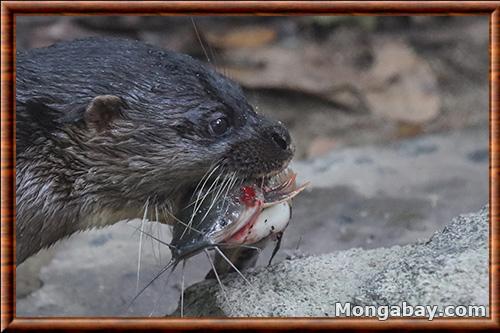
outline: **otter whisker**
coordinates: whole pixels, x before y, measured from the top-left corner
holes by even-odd
[[[209,194],[205,194],[201,200],[197,199],[198,204],[194,208],[189,221],[188,226],[191,227],[193,221],[196,214],[196,213],[201,206],[201,205],[208,195]],[[220,173],[210,186],[208,190],[209,191],[215,186],[217,185],[222,175]],[[198,198],[201,197],[201,194],[203,190],[203,186],[198,193]],[[184,229],[183,233],[181,234],[180,238],[181,240],[187,230],[188,229]]]
[[[226,200],[229,190],[231,189],[234,182],[236,172],[233,172],[227,176],[227,184],[225,185],[225,189],[221,192],[224,192],[225,190],[223,202],[226,202]],[[220,197],[216,197],[215,201]]]
[[[219,189],[212,200],[212,201],[203,217],[202,218],[200,223],[202,223],[208,215],[212,209],[222,193],[225,189],[230,183],[230,178],[225,177],[220,186],[219,185]]]
[[[222,202],[224,203],[222,204],[226,203],[226,208],[224,214],[224,215],[228,213],[227,212],[229,207],[229,203],[226,199],[230,189],[231,189],[234,182],[234,172],[228,176],[229,182],[228,180],[228,184],[227,187],[226,187]]]
[[[200,179],[197,184],[195,188],[194,192],[196,192],[202,184],[208,177],[209,179],[209,174],[215,171],[218,167],[218,165],[216,164],[214,164],[210,166]]]
[[[152,235],[153,233],[154,228],[153,227],[153,223],[145,223],[145,227],[144,228],[150,232]],[[156,260],[156,256],[154,251],[155,243],[154,244],[153,240],[149,239],[150,241],[150,245],[153,256]],[[153,209],[150,209],[153,211],[148,215],[152,215],[149,217],[148,218],[148,222],[149,222],[153,221],[154,217]],[[151,205],[155,205],[152,203],[156,201],[153,199],[151,199]],[[146,241],[143,243],[146,244]]]
[[[151,234],[137,228],[135,229],[140,232],[140,233],[150,237],[155,240],[161,244],[162,244],[170,248],[170,249],[174,249],[176,248],[172,245],[156,237]],[[130,226],[133,228],[135,227]]]
[[[159,221],[158,207],[155,203],[155,218],[157,223],[154,224],[156,227],[156,233],[159,239],[160,237],[160,229],[161,227]],[[158,256],[157,257],[153,247],[152,246],[152,250],[153,254],[158,261],[159,262],[161,262],[161,255],[160,244],[158,244],[158,249],[157,247],[158,253],[157,251]],[[151,240],[152,245],[153,244],[153,240]],[[152,224],[151,224],[152,227],[154,225]]]
[[[229,187],[229,189],[230,189],[241,186],[243,184],[244,180],[237,177],[237,173],[235,171],[234,174],[234,180]],[[224,210],[224,215],[227,214],[230,204],[231,203],[227,202],[225,212]],[[227,193],[224,199],[224,203],[226,201],[227,195]],[[238,185],[235,184],[238,183]]]
[[[196,35],[201,47],[206,58],[208,63],[211,63],[210,59],[202,41],[193,18],[191,16],[191,21]]]
[[[218,186],[220,178],[221,176],[223,181],[225,179],[224,172],[224,168],[222,168],[219,172],[218,176],[216,178],[207,191],[200,200],[199,198],[201,193],[203,193],[203,191],[204,187],[201,188],[198,193],[197,200],[197,207],[195,204],[195,209],[192,211],[196,212],[204,201],[208,196],[211,193],[217,189],[217,184]]]
[[[185,275],[184,277],[186,263],[187,261],[187,257],[183,262],[181,272],[181,288],[180,297],[181,319],[184,315],[184,289]]]
[[[221,72],[224,76],[232,79],[225,67],[221,66],[220,67],[220,62],[218,60],[218,56],[215,48],[214,48],[209,44],[211,43],[207,43],[207,47],[213,62],[213,66],[215,67],[217,71]],[[196,35],[208,63],[210,64],[210,59],[202,41],[201,36],[198,32],[196,23],[195,22],[193,18],[191,16],[191,21]]]
[[[192,226],[190,226],[185,222],[184,222],[172,214],[172,212],[168,212],[170,211],[164,209],[164,213],[167,215],[171,215],[176,221],[178,223],[186,227],[187,229],[192,230],[197,233],[201,235],[202,233],[201,231]]]
[[[198,233],[201,234],[202,234],[202,232],[191,226],[190,226],[187,224],[179,220],[178,219],[178,223],[182,224],[183,225],[188,229],[193,230],[193,231]]]
[[[204,251],[212,267],[213,272],[220,287],[226,301],[229,305],[228,298],[228,297],[224,286],[221,281],[218,273],[215,267],[214,263],[207,250],[208,249],[204,249]]]
[[[142,254],[142,248],[143,234],[141,233],[139,237],[139,246],[138,257],[137,272],[136,287],[136,291],[137,291],[139,287],[140,273]],[[149,197],[148,197],[145,204],[143,219],[142,218],[140,226],[141,231],[142,233],[143,229],[145,220],[146,220],[149,203]]]
[[[219,189],[213,197],[211,202],[207,210],[200,223],[203,222],[210,212],[211,210],[222,194],[226,189],[229,190],[231,181],[231,177],[226,176],[219,187]]]
[[[203,200],[202,198],[200,203],[199,200],[195,200],[184,207],[184,208],[188,208],[192,206],[193,204],[197,204],[201,206]],[[215,188],[212,188],[203,195],[206,196],[207,196],[211,194],[219,188],[217,187],[213,187]],[[221,176],[225,173],[225,169],[221,169],[219,173]],[[198,193],[200,192],[203,192],[203,188],[201,188]],[[228,177],[226,176],[222,177],[224,178],[224,179]],[[196,191],[193,191],[193,193],[197,193]]]
[[[226,260],[233,269],[245,280],[245,282],[253,288],[255,289],[255,288],[250,282],[241,272],[227,257],[219,248],[218,246],[214,246],[215,250],[220,254],[222,258]]]
[[[233,186],[236,181],[236,172],[232,172],[230,175],[230,181],[229,185],[226,190],[223,201],[226,202],[227,196],[229,192],[229,191]]]
[[[222,202],[226,202],[226,208],[224,211],[224,215],[226,215],[228,211],[230,206],[230,202],[227,201],[227,196],[230,189],[234,188],[234,186],[237,180],[236,172],[233,172],[232,176],[232,180],[226,192],[224,197],[224,201]]]
[[[193,193],[197,193],[201,184],[205,184],[212,175],[221,165],[217,163],[219,163],[219,161],[217,161],[211,166],[210,166],[198,183],[193,192]],[[192,204],[196,202],[195,200],[194,202],[190,203],[187,207],[191,206]],[[201,186],[204,187],[204,186],[205,185]]]
[[[216,202],[224,192],[229,186],[231,181],[231,178],[227,176],[225,176],[219,187],[218,191],[215,194],[212,199],[212,201],[209,207],[208,211],[210,211],[213,206],[214,206]]]
[[[231,203],[227,202],[227,197],[230,190],[233,189],[235,184],[237,180],[236,172],[232,172],[229,177],[229,183],[225,191],[224,196],[223,202],[226,202],[226,209],[224,214],[226,214],[230,204]]]
[[[166,208],[162,208],[163,212],[164,210],[165,215],[171,216],[177,223],[181,223],[180,224],[185,226],[185,227],[198,233],[201,234],[201,231],[200,231],[184,222],[178,218],[171,212],[169,212]]]
[[[197,193],[197,196],[195,202],[195,207],[192,212],[196,212],[198,210],[202,203],[205,199],[207,195],[207,194],[202,198],[203,189],[204,189],[206,184],[208,180],[217,169],[216,167],[210,174],[204,182],[203,184]],[[208,192],[216,185],[221,176],[221,171],[214,181],[209,187]]]
[[[160,206],[160,208],[163,214],[166,218],[172,218],[177,222],[181,221],[167,208],[169,207],[164,206]]]
[[[220,166],[221,165],[214,164],[214,166],[209,168],[197,184],[193,193],[197,193],[200,194],[208,181],[210,178]],[[186,208],[192,206],[193,204],[197,204],[200,196],[198,195],[196,199],[188,204],[187,206],[186,204]]]

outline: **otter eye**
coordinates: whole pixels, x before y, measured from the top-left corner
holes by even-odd
[[[210,122],[210,128],[211,132],[215,135],[221,135],[225,133],[229,128],[229,124],[227,119],[223,117],[214,120]]]

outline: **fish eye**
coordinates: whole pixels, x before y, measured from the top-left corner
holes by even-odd
[[[210,131],[213,135],[218,136],[219,136],[227,132],[229,128],[229,123],[226,117],[220,117],[216,119],[211,121],[209,125]]]

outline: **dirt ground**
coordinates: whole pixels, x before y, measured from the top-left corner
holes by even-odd
[[[200,17],[193,19],[186,17],[21,17],[17,19],[16,43],[18,49],[48,46],[57,41],[94,36],[117,36],[137,39],[191,55],[206,62],[242,85],[252,105],[260,112],[283,121],[290,129],[297,149],[294,164],[303,176],[314,181],[311,190],[295,200],[293,218],[277,262],[289,256],[324,253],[356,247],[375,248],[406,244],[429,236],[454,216],[481,208],[488,199],[488,122],[489,92],[488,16],[448,17]],[[135,279],[137,242],[132,229],[121,224],[110,228],[77,235],[21,265],[17,270],[18,315],[146,315],[151,311],[153,297],[163,295],[156,316],[174,310],[180,284],[174,283],[166,289],[162,279],[126,314],[121,307],[134,295]],[[160,266],[153,245],[144,256],[143,277],[153,276]],[[201,280],[209,267],[206,261],[196,259],[186,280],[188,284]],[[268,249],[259,263],[264,266],[270,253]],[[102,268],[98,274],[95,270],[96,265]],[[179,281],[178,273],[172,279]]]

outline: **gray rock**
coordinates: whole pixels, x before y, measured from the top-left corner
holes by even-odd
[[[223,280],[225,293],[213,279],[195,285],[186,290],[184,314],[188,316],[314,316],[318,317],[334,315],[335,304],[349,302],[354,305],[398,305],[404,301],[412,305],[437,305],[440,311],[447,305],[488,305],[489,286],[488,281],[488,205],[477,213],[458,216],[440,232],[436,233],[427,241],[405,246],[367,250],[354,249],[318,256],[287,260],[268,268],[263,268],[244,273],[251,284],[247,284],[238,274],[232,274]]]

